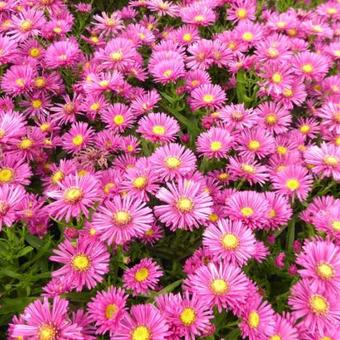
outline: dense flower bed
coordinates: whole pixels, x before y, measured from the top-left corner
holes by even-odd
[[[61,0],[0,0],[0,147],[0,309],[1,339],[73,340],[82,339],[155,340],[170,339],[337,340],[340,333],[340,213],[339,186],[340,174],[340,1],[316,2],[235,0],[133,0],[117,11],[101,12],[116,2],[65,3]]]

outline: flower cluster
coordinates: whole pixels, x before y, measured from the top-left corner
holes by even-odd
[[[333,0],[320,4],[315,8],[293,9],[281,12],[263,1],[247,0],[130,0],[126,6],[112,13],[99,13],[87,3],[65,5],[63,0],[0,0],[0,231],[9,228],[26,228],[30,234],[43,240],[48,235],[57,241],[47,264],[52,278],[33,293],[37,299],[9,324],[9,339],[70,340],[90,340],[102,335],[118,340],[193,339],[213,335],[228,338],[228,332],[237,323],[244,340],[336,340],[340,329],[340,200],[332,196],[340,177],[340,2]],[[286,290],[279,293],[270,280],[279,280]]]

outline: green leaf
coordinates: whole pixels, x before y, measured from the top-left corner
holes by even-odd
[[[15,258],[18,258],[26,255],[34,250],[34,248],[30,246],[26,246],[26,247],[22,249],[17,253],[19,254],[16,254]]]

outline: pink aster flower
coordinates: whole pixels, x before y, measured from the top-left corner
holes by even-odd
[[[124,28],[122,19],[118,12],[114,12],[109,15],[107,13],[103,12],[100,14],[96,14],[92,17],[95,21],[93,24],[95,30],[100,32],[101,34],[105,36],[106,35],[115,34]]]
[[[181,18],[184,23],[191,24],[199,26],[208,26],[213,23],[214,23],[216,19],[216,15],[214,11],[206,4],[202,3],[193,3],[189,5],[181,8],[180,13]]]
[[[141,237],[154,221],[151,209],[145,205],[142,201],[133,198],[129,195],[127,195],[123,198],[116,196],[111,199],[113,200],[107,200],[101,205],[93,216],[93,222],[92,220],[93,227],[98,233],[101,240],[110,244],[115,244],[122,245],[129,241],[134,237]]]
[[[45,54],[44,59],[46,66],[52,69],[63,67],[69,67],[74,66],[80,61],[81,57],[81,52],[78,44],[75,39],[71,39],[67,40],[63,40],[55,42],[48,47]]]
[[[174,59],[164,60],[158,62],[154,64],[150,63],[149,68],[150,73],[154,78],[156,83],[159,83],[164,85],[166,84],[175,82],[181,78],[185,75],[185,71],[184,64],[183,60],[178,58]]]
[[[132,290],[133,295],[146,294],[151,290],[154,290],[157,286],[159,282],[159,278],[162,277],[163,273],[160,266],[150,258],[144,258],[137,264],[131,268],[125,270],[122,278],[123,282],[124,288],[128,290]]]
[[[300,200],[305,200],[307,197],[312,185],[312,176],[308,173],[307,169],[299,165],[290,165],[278,173],[273,176],[273,186],[276,191],[282,194],[292,198],[296,197]]]
[[[230,133],[227,129],[213,127],[207,131],[200,134],[197,140],[197,151],[207,158],[226,158],[228,153],[231,148],[233,144],[233,138]]]
[[[21,201],[24,198],[25,192],[22,186],[4,184],[4,185],[0,186],[0,232],[4,225],[8,227],[11,227],[13,223],[17,220]]]
[[[72,125],[70,130],[62,136],[62,141],[64,149],[70,152],[78,152],[84,149],[92,143],[94,135],[94,131],[87,123],[83,122],[77,122]]]
[[[252,128],[258,121],[257,113],[253,111],[255,110],[245,108],[244,104],[232,104],[224,106],[221,112],[221,118],[223,122],[232,130],[242,130],[245,128]]]
[[[303,250],[297,257],[296,263],[304,268],[298,271],[302,278],[310,281],[309,285],[312,287],[323,290],[327,292],[334,292],[334,295],[338,294],[340,290],[340,247],[329,241],[319,240],[311,240],[304,243]]]
[[[233,222],[227,219],[221,219],[217,221],[217,225],[212,224],[204,231],[203,238],[203,244],[213,255],[216,260],[222,259],[237,266],[242,266],[252,257],[255,252],[255,248],[256,240],[251,230],[249,229],[240,222]]]
[[[331,144],[323,143],[319,146],[313,145],[304,152],[304,157],[306,162],[311,168],[312,172],[321,176],[322,177],[333,177],[335,181],[340,181],[340,148],[339,148]]]
[[[190,150],[179,144],[174,143],[170,143],[156,149],[150,158],[150,164],[153,170],[159,175],[160,179],[164,179],[166,180],[173,179],[177,177],[184,176],[193,172],[195,168],[196,160],[194,153]]]
[[[30,182],[29,178],[33,175],[30,167],[28,163],[27,163],[21,158],[16,155],[9,154],[5,153],[0,161],[0,186],[4,184],[28,185]]]
[[[43,12],[32,9],[25,9],[20,11],[18,15],[13,16],[11,21],[12,23],[11,27],[8,33],[10,36],[19,41],[23,41],[30,37],[40,35],[42,29],[46,23],[46,20]]]
[[[270,133],[261,129],[257,128],[258,129],[248,129],[240,132],[240,133],[236,139],[239,145],[235,148],[240,151],[240,155],[245,156],[256,156],[261,159],[269,155],[274,152],[274,139]]]
[[[322,55],[311,52],[303,52],[296,55],[292,63],[294,69],[297,76],[301,77],[304,79],[310,79],[319,80],[323,78],[327,73],[330,66],[329,63],[328,58]]]
[[[4,35],[0,35],[0,49],[2,53],[1,52],[0,59],[0,64],[3,65],[11,61],[14,56],[18,53],[17,46],[17,41],[9,37]]]
[[[130,106],[131,110],[135,115],[140,116],[149,112],[153,109],[160,100],[160,96],[156,90],[152,89],[151,91],[147,92],[144,94],[138,96],[131,101],[131,105]]]
[[[42,300],[36,300],[27,306],[22,316],[22,321],[14,325],[12,333],[13,337],[37,339],[52,339],[58,337],[67,340],[82,340],[81,328],[78,324],[70,322],[68,315],[69,302],[67,300],[56,297],[50,302],[46,297]]]
[[[321,118],[322,119],[321,126],[326,128],[327,130],[336,132],[340,132],[340,118],[339,107],[336,103],[330,102],[328,102],[323,105],[317,112],[317,116]]]
[[[161,339],[166,339],[169,333],[169,326],[165,319],[162,315],[158,309],[151,304],[145,304],[143,305],[135,305],[131,307],[130,312],[123,319],[120,323],[119,328],[115,334],[114,338],[117,340],[127,340],[148,339],[152,340]]]
[[[310,285],[310,281],[306,279],[302,279],[292,287],[291,294],[288,302],[292,309],[292,314],[295,319],[301,319],[303,322],[305,327],[309,329],[313,334],[316,330],[329,329],[340,322],[340,307],[337,296]]]
[[[141,133],[144,138],[153,142],[161,142],[159,143],[173,142],[177,133],[179,132],[179,125],[175,119],[169,116],[164,113],[151,113],[146,116],[141,118],[138,124],[139,126],[137,132]]]
[[[170,330],[173,337],[184,337],[185,340],[190,340],[195,338],[198,336],[205,336],[206,331],[211,325],[210,321],[213,317],[211,309],[195,294],[191,295],[187,292],[182,297],[181,294],[175,294],[161,295],[156,299],[156,303],[162,314],[171,326]]]
[[[244,191],[240,192],[237,192],[231,195],[226,204],[226,208],[230,219],[234,221],[240,221],[252,229],[263,229],[265,224],[267,220],[267,213],[269,209],[269,204],[262,193],[258,193],[254,191]]]
[[[105,246],[102,242],[83,237],[78,239],[75,245],[66,239],[53,251],[54,255],[50,256],[50,260],[55,262],[62,263],[63,267],[51,273],[53,277],[60,277],[66,280],[77,291],[81,291],[85,286],[89,289],[94,287],[104,279],[104,275],[109,271],[109,262],[110,256]]]
[[[202,224],[207,221],[210,214],[213,203],[209,194],[205,191],[199,183],[192,180],[178,179],[178,183],[170,182],[168,183],[167,188],[162,187],[156,195],[157,198],[166,204],[155,206],[154,210],[156,215],[159,219],[162,222],[173,231],[178,228],[192,231],[193,229],[197,228]]]
[[[120,288],[110,287],[106,290],[97,292],[96,296],[92,298],[88,305],[88,315],[90,320],[95,323],[96,329],[96,334],[103,334],[109,331],[111,336],[116,332],[121,321],[124,317],[126,313],[126,308],[127,296],[124,290]]]
[[[226,99],[225,93],[219,85],[203,84],[195,89],[191,92],[190,105],[193,110],[197,110],[201,108],[209,108],[214,109],[218,108],[222,106]]]
[[[243,20],[245,21],[240,21],[234,30],[235,34],[235,35],[239,37],[238,39],[242,45],[247,46],[247,47],[254,46],[257,42],[261,40],[263,35],[263,29],[261,25],[257,23],[254,23],[249,20]]]
[[[253,156],[248,156],[246,157],[229,157],[229,164],[227,167],[229,173],[232,178],[236,180],[236,179],[245,180],[252,185],[258,183],[262,185],[268,180],[269,176],[268,170],[266,166],[259,163],[255,161]]]
[[[255,20],[256,4],[257,3],[253,0],[237,0],[232,3],[230,8],[227,11],[227,19],[236,22],[244,20]]]
[[[92,208],[95,203],[98,199],[98,180],[92,175],[87,175],[79,177],[78,175],[68,175],[62,182],[58,182],[58,188],[49,190],[46,193],[47,196],[56,200],[48,205],[48,209],[51,215],[58,220],[65,219],[66,221],[70,221],[72,217],[79,218],[83,213],[87,218],[89,215],[89,209]]]
[[[133,125],[134,121],[134,116],[127,105],[120,103],[116,103],[109,106],[104,110],[102,115],[102,119],[107,125],[114,133],[122,132]]]
[[[186,290],[196,294],[199,299],[211,308],[217,306],[220,313],[224,307],[232,310],[239,304],[244,303],[247,296],[248,285],[249,281],[243,272],[239,268],[222,261],[218,264],[210,263],[206,266],[201,266],[192,274],[188,275],[184,282],[185,288]]]
[[[243,337],[249,337],[249,340],[267,339],[273,332],[275,324],[274,313],[269,303],[262,300],[262,298],[257,294],[249,297],[247,301],[243,306],[243,311],[241,312],[241,316],[242,320],[240,326],[241,332]]]

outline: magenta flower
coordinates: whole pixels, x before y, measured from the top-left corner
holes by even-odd
[[[222,106],[226,99],[225,93],[220,86],[216,85],[208,84],[203,84],[195,89],[191,92],[190,105],[193,110],[197,110],[201,108],[207,108],[214,109],[218,108]]]

